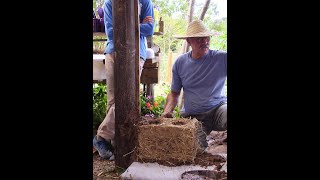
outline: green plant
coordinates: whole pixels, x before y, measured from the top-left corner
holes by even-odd
[[[179,110],[178,106],[176,106],[173,111],[173,118],[181,118],[180,109]]]
[[[101,83],[95,83],[93,87],[93,127],[97,129],[100,124],[103,120],[106,114],[106,103],[107,99],[106,92],[106,85]]]
[[[165,94],[166,96],[171,90],[171,88],[169,84],[163,83],[162,82],[161,88],[162,90]]]
[[[167,94],[171,91],[171,89],[169,85],[165,83],[164,82],[161,86],[161,88],[164,93],[156,97],[155,97],[153,101],[151,100],[150,96],[145,96],[145,94],[140,93],[140,99],[141,115],[144,116],[149,116],[155,118],[160,117],[162,114],[164,110],[164,106],[166,102],[166,98]],[[180,118],[180,110],[177,105],[174,109],[173,114],[174,118]]]

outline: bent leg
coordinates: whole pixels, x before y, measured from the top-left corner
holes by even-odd
[[[115,132],[115,105],[113,104],[109,109],[109,110],[105,118],[101,124],[100,124],[97,132],[97,136],[101,137],[106,140],[110,140],[114,138]]]
[[[213,120],[214,118],[213,126],[213,130],[218,131],[223,131],[227,130],[227,104],[223,104],[217,108],[214,114]]]
[[[110,140],[114,138],[115,130],[115,103],[114,96],[115,92],[114,83],[114,63],[113,54],[106,54],[105,59],[106,76],[107,96],[107,100],[106,115],[104,119],[101,124],[100,124],[97,132],[97,136],[101,137],[106,140]]]
[[[195,118],[201,122],[202,126],[203,127],[198,129],[198,137],[200,142],[203,147],[207,147],[208,146],[206,137],[212,130],[217,131],[223,131],[227,130],[227,104],[223,102],[220,106],[204,113],[194,114],[182,113],[181,116],[185,118],[186,118],[190,117]]]
[[[114,74],[114,61],[113,54],[106,54],[105,63],[106,73],[106,77],[107,95],[107,105],[106,110],[107,114],[112,105],[113,106],[115,102],[114,98],[115,92]]]

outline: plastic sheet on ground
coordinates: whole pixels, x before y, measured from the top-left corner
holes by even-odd
[[[181,178],[181,174],[185,172],[185,171],[196,170],[214,170],[215,166],[202,167],[198,165],[190,165],[176,166],[172,167],[160,165],[157,163],[145,163],[133,162],[121,176],[121,178],[125,179],[144,180],[178,180]]]

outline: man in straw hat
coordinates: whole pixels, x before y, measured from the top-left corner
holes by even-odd
[[[171,92],[168,94],[162,117],[172,118],[172,113],[177,104],[181,88],[183,88],[184,94],[184,103],[181,112],[181,116],[185,118],[195,118],[202,122],[202,130],[199,131],[199,137],[200,143],[204,148],[208,146],[205,133],[209,134],[212,130],[217,131],[223,131],[227,130],[227,98],[225,95],[225,82],[227,78],[227,52],[219,50],[213,50],[209,49],[210,41],[210,36],[215,35],[207,29],[202,21],[196,20],[189,24],[185,35],[173,36],[179,39],[186,39],[187,43],[191,46],[192,50],[178,57],[172,68],[172,75]]]

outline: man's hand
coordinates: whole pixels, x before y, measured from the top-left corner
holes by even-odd
[[[153,16],[147,16],[143,19],[142,23],[153,23],[154,21],[155,20],[151,17]]]
[[[161,116],[161,118],[173,118],[173,116],[171,112],[164,112]]]
[[[177,104],[180,91],[179,93],[172,91],[167,95],[166,102],[166,103],[164,107],[164,111],[161,116],[161,117],[166,118],[173,118],[173,117],[172,113]]]

